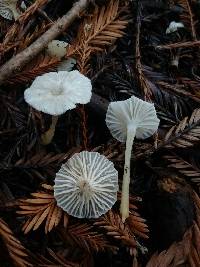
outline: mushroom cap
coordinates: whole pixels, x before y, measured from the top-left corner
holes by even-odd
[[[56,40],[52,40],[48,45],[46,50],[49,56],[55,56],[59,58],[60,58],[64,57],[66,53],[66,49],[68,45],[68,43],[64,41]]]
[[[13,19],[13,14],[11,10],[6,6],[0,2],[0,16],[6,19],[11,20]]]
[[[132,96],[132,97],[124,101],[120,101],[112,102],[109,104],[106,116],[106,124],[114,138],[121,142],[126,142],[127,136],[127,127],[129,124],[136,128],[136,138],[141,139],[145,139],[149,137],[154,134],[157,130],[159,125],[159,120],[157,117],[155,108],[153,104],[142,100],[136,97]]]
[[[60,207],[69,214],[75,217],[82,218],[97,218],[106,213],[113,206],[117,199],[118,183],[118,173],[112,162],[102,155],[97,152],[82,151],[82,152],[74,154],[66,163],[61,166],[61,168],[56,175],[54,189],[54,195],[58,206]]]
[[[92,88],[91,81],[85,76],[78,71],[76,70],[70,72],[66,71],[50,72],[37,77],[29,88],[24,91],[24,97],[26,102],[37,110],[52,115],[60,115],[64,113],[68,110],[74,109],[78,103],[81,104],[85,104],[89,102],[91,97],[91,92]]]
[[[11,20],[13,19],[13,14],[14,16],[13,12],[16,13],[17,11],[16,7],[17,3],[17,0],[0,0],[0,16],[1,16],[6,19]]]
[[[166,34],[169,34],[177,31],[179,27],[180,28],[184,28],[184,24],[180,22],[177,22],[174,21],[170,22],[170,23],[167,29],[166,30]]]

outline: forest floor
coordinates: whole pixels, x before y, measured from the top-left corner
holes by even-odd
[[[0,0],[0,190],[0,267],[52,266],[77,267],[90,267],[94,266],[115,267],[200,267],[200,200],[199,196],[200,180],[200,17],[200,0],[81,0],[77,1],[53,0]],[[121,190],[124,166],[125,144],[118,141],[112,136],[105,122],[107,109],[111,102],[127,100],[132,96],[154,104],[160,122],[158,130],[154,135],[144,140],[134,139],[131,161],[130,204],[130,215],[124,224],[119,213],[121,196],[119,192],[117,202],[108,212],[96,219],[79,219],[70,215],[59,207],[54,196],[54,180],[62,164],[66,162],[76,153],[86,150],[100,153],[112,162],[119,175],[119,191]],[[25,101],[24,93],[38,76],[61,70],[71,71],[76,70],[88,78],[92,86],[92,96],[88,104],[81,103],[59,116],[52,141],[46,146],[41,138],[51,125],[52,116],[36,109]],[[62,56],[48,51],[47,46],[53,40],[59,40],[67,43]]]

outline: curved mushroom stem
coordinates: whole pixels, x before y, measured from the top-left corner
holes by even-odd
[[[130,174],[130,166],[131,154],[133,142],[135,137],[136,129],[134,126],[129,124],[127,128],[127,138],[126,143],[125,158],[124,171],[122,187],[122,194],[121,199],[120,212],[122,217],[122,221],[125,222],[126,218],[130,217],[129,216],[129,192]]]
[[[52,122],[49,129],[43,134],[41,136],[41,141],[43,145],[47,145],[50,144],[54,136],[55,130],[56,125],[58,120],[58,116],[52,116]]]

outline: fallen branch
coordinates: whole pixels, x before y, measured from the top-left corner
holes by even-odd
[[[160,45],[156,46],[156,49],[170,49],[179,48],[194,47],[198,47],[200,46],[200,42],[198,39],[197,41],[193,41],[181,42],[175,43],[164,45]]]
[[[89,0],[79,0],[79,1],[75,3],[73,7],[70,9],[68,13],[61,18],[57,20],[53,26],[40,37],[37,40],[24,50],[12,58],[7,62],[0,68],[0,85],[14,73],[18,72],[29,62],[48,45],[49,42],[54,39],[63,32],[67,29],[67,28],[79,15],[88,5],[89,4]]]

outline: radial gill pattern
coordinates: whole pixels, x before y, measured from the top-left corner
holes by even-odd
[[[75,217],[82,218],[97,218],[106,213],[113,206],[117,199],[118,183],[118,172],[114,167],[113,163],[104,156],[96,152],[83,151],[72,156],[66,163],[62,165],[58,173],[56,174],[54,190],[54,195],[57,201],[57,205],[69,214]]]
[[[127,134],[127,129],[128,125],[134,126],[136,130],[136,138],[141,139],[145,139],[149,137],[155,133],[158,128],[159,124],[159,120],[156,114],[156,110],[155,109],[154,104],[144,101],[136,97],[132,96],[129,99],[122,101],[111,102],[108,107],[106,118],[106,124],[114,138],[115,138],[121,142],[126,142]]]

